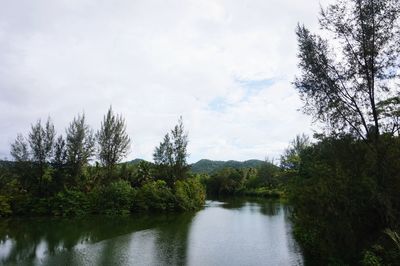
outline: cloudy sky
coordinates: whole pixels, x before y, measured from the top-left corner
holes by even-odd
[[[224,160],[233,159],[237,160],[277,158],[296,134],[312,132],[311,119],[298,111],[302,104],[292,84],[297,71],[297,46],[295,32],[296,23],[300,22],[312,29],[318,29],[317,20],[320,3],[324,5],[326,1],[306,0],[137,0],[45,0],[0,0],[0,151],[0,159],[9,157],[9,148],[18,133],[27,134],[31,124],[40,118],[45,119],[49,116],[53,119],[58,133],[63,134],[66,127],[76,114],[84,111],[89,123],[96,131],[109,106],[126,118],[129,135],[133,141],[132,150],[127,159],[140,158],[151,159],[153,150],[168,130],[174,126],[181,114],[189,136],[189,161],[194,162],[202,158]]]

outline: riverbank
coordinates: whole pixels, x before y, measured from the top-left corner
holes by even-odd
[[[6,196],[0,197],[0,216],[4,217],[13,216],[81,216],[95,214],[120,215],[125,215],[131,213],[151,211],[164,212],[196,211],[203,207],[205,200],[205,190],[198,180],[190,178],[177,181],[172,187],[167,185],[164,180],[149,181],[138,187],[132,187],[129,182],[122,180],[115,181],[106,186],[99,187],[86,192],[82,190],[74,189],[66,189],[53,195],[55,196],[41,197],[36,196],[26,193],[22,193],[7,197]]]

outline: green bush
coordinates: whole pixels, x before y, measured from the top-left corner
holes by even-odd
[[[30,195],[28,194],[18,194],[12,197],[10,204],[13,216],[14,215],[27,215],[31,214],[31,205],[32,199]]]
[[[33,200],[31,202],[32,210],[31,208],[31,213],[36,216],[41,216],[50,215],[51,213],[51,209],[50,205],[51,203],[51,199],[49,198],[33,198]]]
[[[176,208],[179,210],[189,211],[197,210],[204,205],[205,197],[205,190],[202,184],[198,180],[192,179],[188,179],[183,181],[177,181],[175,185]]]
[[[80,191],[74,190],[66,190],[61,192],[60,192],[55,195],[52,200],[51,206],[52,214],[58,216],[77,216],[86,214],[89,210],[89,203],[88,198],[86,194]]]
[[[47,215],[51,214],[51,210],[50,205],[51,199],[47,198],[41,198],[35,197],[29,194],[16,194],[12,199],[10,203],[11,209],[13,215],[23,215],[40,216]]]
[[[382,265],[382,260],[372,252],[370,251],[365,251],[364,254],[363,258],[362,263],[363,266],[378,266]]]
[[[0,217],[4,217],[8,216],[12,214],[10,203],[10,199],[9,197],[0,195]]]
[[[103,189],[93,191],[92,196],[92,205],[95,211],[99,213],[108,214],[126,214],[130,211],[134,198],[135,198],[136,190],[133,189],[128,181],[120,180],[113,182],[107,186],[102,188]]]
[[[378,237],[382,235],[383,229],[393,224],[399,224],[400,206],[398,198],[398,192],[400,188],[400,147],[398,138],[386,139],[382,137],[378,152],[363,142],[347,136],[339,138],[325,138],[300,153],[301,161],[297,175],[293,177],[288,188],[289,199],[292,207],[292,219],[294,223],[294,235],[307,254],[319,258],[341,258],[344,262],[352,264],[360,263],[363,259],[373,261],[370,253],[366,255],[362,252],[376,242]]]
[[[170,210],[174,209],[175,198],[172,192],[170,187],[168,187],[165,181],[161,180],[151,181],[146,183],[139,189],[135,200],[133,206],[134,210],[154,210],[161,211]]]

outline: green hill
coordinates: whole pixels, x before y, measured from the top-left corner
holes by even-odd
[[[219,170],[225,168],[229,167],[238,169],[245,168],[253,168],[261,166],[264,162],[265,161],[259,160],[254,160],[256,159],[244,161],[243,162],[231,160],[227,161],[216,161],[205,159],[203,159],[191,165],[191,168],[192,172],[197,173],[208,173],[208,174]]]
[[[129,161],[128,161],[124,163],[135,165],[139,164],[141,161],[145,161],[145,160],[137,158],[138,159],[136,159]]]
[[[217,161],[206,159],[202,159],[195,163],[191,164],[191,171],[194,173],[207,173],[209,174],[228,167],[237,169],[248,168],[256,168],[260,166],[264,163],[264,161],[255,159],[243,161],[244,162],[232,160],[226,161]],[[126,162],[126,163],[133,164],[135,165],[140,163],[144,159],[134,159],[134,160]]]

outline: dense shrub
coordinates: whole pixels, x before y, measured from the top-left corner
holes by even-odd
[[[179,210],[196,210],[202,207],[204,203],[205,199],[205,190],[202,184],[198,180],[192,179],[188,179],[183,181],[177,181],[175,185],[176,208]]]
[[[31,206],[31,198],[29,194],[18,194],[13,196],[10,202],[10,204],[13,215],[28,215],[30,214]]]
[[[99,190],[95,190],[92,194],[92,205],[94,210],[99,213],[108,214],[126,214],[130,211],[136,192],[131,186],[129,182],[123,180],[119,180],[113,182]]]
[[[0,217],[5,217],[11,215],[12,211],[11,212],[10,199],[9,197],[0,195]]]
[[[138,191],[133,205],[134,210],[156,210],[158,211],[173,210],[175,202],[175,197],[170,187],[168,187],[165,181],[161,180],[153,181],[148,182],[141,187]]]
[[[400,147],[398,139],[381,139],[382,143],[373,149],[367,144],[349,137],[325,138],[318,143],[304,150],[301,154],[301,163],[297,176],[292,181],[289,187],[289,197],[293,210],[294,232],[295,236],[307,254],[316,257],[326,259],[340,259],[348,263],[356,264],[363,260],[373,262],[372,254],[367,252],[363,259],[363,250],[367,249],[377,241],[386,227],[396,227],[399,223],[399,200],[398,193],[400,186]]]
[[[56,194],[53,198],[51,204],[52,214],[58,216],[74,216],[83,215],[89,212],[89,202],[88,198],[86,194],[80,191],[74,190],[66,190]]]
[[[51,199],[47,198],[38,198],[26,193],[21,193],[23,194],[18,194],[12,197],[10,204],[13,215],[27,215],[38,216],[47,215],[51,214],[51,210],[50,205]]]
[[[243,187],[245,177],[241,170],[232,168],[224,168],[217,172],[212,175],[207,181],[207,194],[217,196],[226,195],[230,195],[235,194],[235,192]]]

